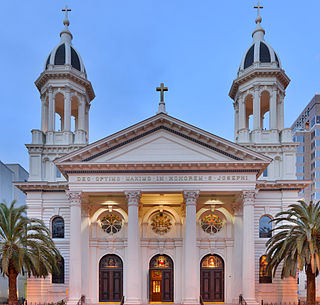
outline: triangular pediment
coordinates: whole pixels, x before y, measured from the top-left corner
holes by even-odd
[[[190,162],[194,163],[199,162],[232,162],[247,162],[270,163],[271,159],[263,155],[212,134],[169,116],[165,114],[159,114],[110,136],[64,156],[56,160],[57,167],[62,168],[64,164],[103,164],[108,163],[113,164],[138,163],[185,162]]]
[[[105,163],[108,162],[118,163],[133,162],[210,162],[235,161],[232,158],[186,139],[171,133],[165,130],[159,130],[116,150],[97,157],[91,160],[91,162]]]

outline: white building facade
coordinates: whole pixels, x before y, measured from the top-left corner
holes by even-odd
[[[29,278],[27,296],[28,302],[55,302],[66,298],[69,304],[76,304],[83,294],[88,304],[119,303],[123,297],[126,304],[168,303],[183,304],[199,304],[200,300],[209,303],[238,303],[240,293],[248,304],[256,304],[262,300],[266,302],[297,302],[297,279],[271,278],[265,271],[265,244],[271,233],[270,219],[298,199],[298,192],[305,187],[305,182],[295,180],[295,156],[296,144],[292,142],[291,130],[283,127],[285,89],[289,82],[276,53],[265,41],[260,16],[256,19],[257,27],[253,34],[253,43],[244,56],[237,77],[231,86],[230,97],[234,100],[235,116],[235,143],[231,142],[172,117],[166,113],[163,98],[159,104],[159,110],[156,115],[94,143],[88,144],[90,103],[95,96],[79,54],[72,45],[72,36],[68,28],[69,22],[66,15],[60,44],[49,54],[44,70],[35,82],[40,92],[42,112],[41,130],[32,130],[32,143],[27,146],[30,157],[30,176],[28,182],[17,184],[27,195],[28,215],[42,219],[52,231],[53,238],[63,257],[60,263],[61,272],[44,279]],[[269,123],[265,118],[269,114]]]

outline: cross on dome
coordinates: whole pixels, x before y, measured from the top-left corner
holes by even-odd
[[[67,28],[70,24],[70,23],[68,19],[68,12],[72,11],[70,10],[72,9],[68,8],[67,4],[64,9],[61,10],[64,12],[65,12],[65,18],[63,22],[63,23]]]
[[[164,92],[168,91],[168,87],[165,87],[163,82],[162,84],[161,82],[160,87],[156,87],[156,91],[159,92],[160,92],[160,99],[158,111],[157,113],[167,113],[165,109],[164,94]]]
[[[261,23],[262,19],[260,15],[260,9],[263,9],[263,6],[260,6],[260,2],[258,1],[257,5],[253,7],[256,9],[257,9],[257,14],[256,23]]]

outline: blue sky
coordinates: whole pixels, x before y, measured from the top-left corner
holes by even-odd
[[[24,144],[31,142],[30,129],[40,129],[40,98],[34,82],[43,70],[44,63],[49,53],[59,42],[59,34],[63,27],[63,14],[60,10],[67,4],[73,10],[70,14],[70,29],[74,37],[73,44],[82,57],[96,94],[90,110],[90,143],[153,115],[157,110],[159,95],[154,88],[163,82],[170,88],[165,98],[168,114],[227,139],[233,140],[234,119],[232,101],[227,94],[236,75],[242,56],[252,41],[251,34],[255,27],[256,12],[253,8],[257,1],[241,0],[218,1],[214,0],[90,0],[53,1],[45,0],[11,0],[2,2],[0,14],[1,32],[0,53],[2,72],[0,76],[2,89],[1,100],[1,114],[0,161],[7,163],[19,163],[28,170],[28,155]],[[266,32],[265,40],[270,43],[279,55],[284,69],[291,80],[285,99],[285,125],[289,127],[304,107],[320,89],[320,26],[319,21],[320,1],[267,0],[260,3],[265,6],[261,13],[263,19],[262,25]]]

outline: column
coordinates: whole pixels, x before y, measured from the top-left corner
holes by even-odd
[[[53,96],[53,92],[52,88],[49,88],[48,92],[49,104],[48,124],[48,131],[54,131],[54,127],[55,113],[55,104]]]
[[[81,275],[81,251],[82,247],[81,238],[81,192],[67,192],[67,195],[70,202],[70,249],[69,268],[70,272],[69,277],[69,294],[68,305],[73,305],[77,303],[81,297],[82,292],[81,289],[82,282]]]
[[[81,212],[81,230],[82,234],[81,235],[82,248],[81,255],[82,253],[81,262],[81,267],[82,273],[84,276],[82,278],[82,286],[81,290],[82,294],[86,296],[86,298],[88,298],[90,289],[89,288],[90,283],[89,280],[89,268],[90,264],[89,255],[89,204],[87,203],[84,205],[82,205]]]
[[[255,264],[256,266],[255,258],[254,235],[254,209],[255,195],[255,191],[244,191],[243,194],[243,239],[242,252],[243,250],[242,259],[242,290],[243,296],[247,304],[257,304],[255,296]]]
[[[237,138],[237,134],[239,129],[239,106],[238,102],[234,102],[236,103],[233,103],[235,116],[234,119],[235,117],[235,123],[234,121],[235,127],[234,126],[235,130],[234,128],[235,133],[234,136],[235,140]]]
[[[284,93],[281,93],[280,96],[278,106],[278,128],[279,130],[283,130],[284,128],[284,95],[285,97]]]
[[[48,128],[48,113],[47,108],[46,97],[44,94],[41,99],[41,130],[44,132],[46,132]]]
[[[182,298],[182,304],[199,304],[200,289],[199,276],[199,256],[197,244],[196,227],[196,205],[199,191],[184,191],[184,197],[186,210],[185,223],[184,246],[184,294]]]
[[[140,247],[140,241],[139,218],[139,204],[141,195],[140,191],[130,191],[125,193],[128,203],[128,229],[127,254],[126,260],[127,266],[127,287],[126,304],[141,304],[141,270]]]
[[[277,92],[277,88],[273,86],[272,91],[270,98],[270,118],[269,116],[270,125],[269,123],[270,130],[275,129],[277,129]]]
[[[246,128],[246,116],[245,101],[244,97],[240,97],[239,100],[239,130]]]
[[[84,97],[81,97],[81,98],[78,105],[78,129],[85,131],[85,101]]]
[[[253,130],[256,130],[261,129],[261,116],[260,111],[261,113],[260,100],[260,91],[258,86],[255,86],[254,89],[253,109]]]
[[[64,99],[64,125],[63,130],[66,131],[70,131],[71,129],[71,99],[70,94],[71,96],[70,88],[67,87],[65,90]]]

